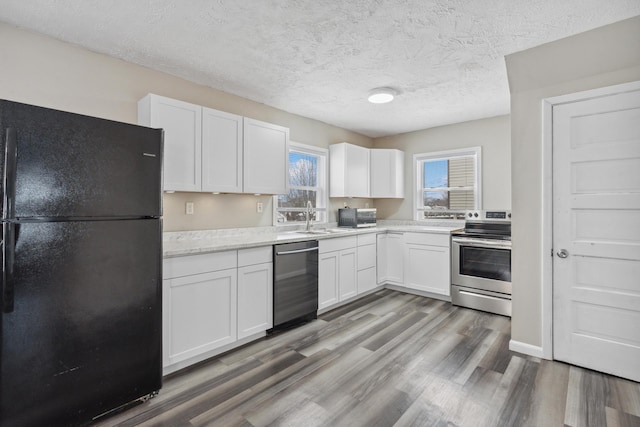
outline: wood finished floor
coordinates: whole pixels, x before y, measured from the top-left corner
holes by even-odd
[[[509,351],[510,319],[504,317],[453,306],[449,303],[388,290],[384,290],[323,315],[319,319],[295,329],[268,337],[167,378],[158,397],[97,424],[101,426],[486,426],[640,426],[640,384],[562,363],[543,360]]]

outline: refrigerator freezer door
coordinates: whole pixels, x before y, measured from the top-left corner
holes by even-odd
[[[162,130],[143,127],[7,101],[0,101],[0,124],[3,141],[8,138],[8,129],[15,134],[17,153],[15,185],[15,218],[44,217],[132,217],[149,216],[156,217],[161,215],[161,172]]]
[[[161,222],[158,218],[141,220],[18,223],[13,270],[14,311],[2,315],[2,351],[0,363],[0,426],[13,426],[76,425],[161,388]]]

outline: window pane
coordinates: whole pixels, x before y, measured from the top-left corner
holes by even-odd
[[[317,186],[317,172],[318,160],[317,156],[291,151],[289,154],[289,179],[290,185],[298,186],[315,187]]]
[[[469,210],[475,209],[475,202],[473,190],[452,190],[450,191],[424,192],[424,207],[432,209]]]
[[[281,211],[277,212],[277,223],[298,222],[306,222],[306,210],[301,210],[299,211]],[[324,216],[324,212],[312,212],[310,216],[312,221],[323,221]]]
[[[423,188],[436,188],[447,187],[449,186],[448,171],[448,160],[436,160],[434,161],[425,161],[423,165],[423,171],[424,181]]]
[[[446,191],[440,191],[436,192],[424,192],[423,199],[424,197],[424,204],[425,208],[436,209],[449,209],[449,193]]]
[[[305,208],[307,204],[307,201],[311,201],[313,207],[315,208],[317,205],[317,191],[307,190],[290,189],[289,194],[287,195],[278,195],[278,207],[285,208],[296,207]]]

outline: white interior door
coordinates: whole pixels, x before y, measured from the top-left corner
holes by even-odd
[[[636,90],[553,106],[553,234],[554,260],[553,264],[554,358],[563,361],[634,380],[640,382],[640,90]]]

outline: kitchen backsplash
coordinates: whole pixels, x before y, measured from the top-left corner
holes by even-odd
[[[175,193],[164,193],[163,200],[163,228],[164,232],[175,231],[204,230],[257,227],[269,227],[273,225],[273,197],[266,195],[259,196],[243,194],[221,194],[177,192]],[[329,203],[329,222],[337,222],[337,210],[345,206],[362,208],[367,207],[375,207],[373,199],[343,198],[330,198]],[[194,214],[186,215],[186,203],[193,203]],[[257,212],[257,204],[262,202],[262,213]]]

